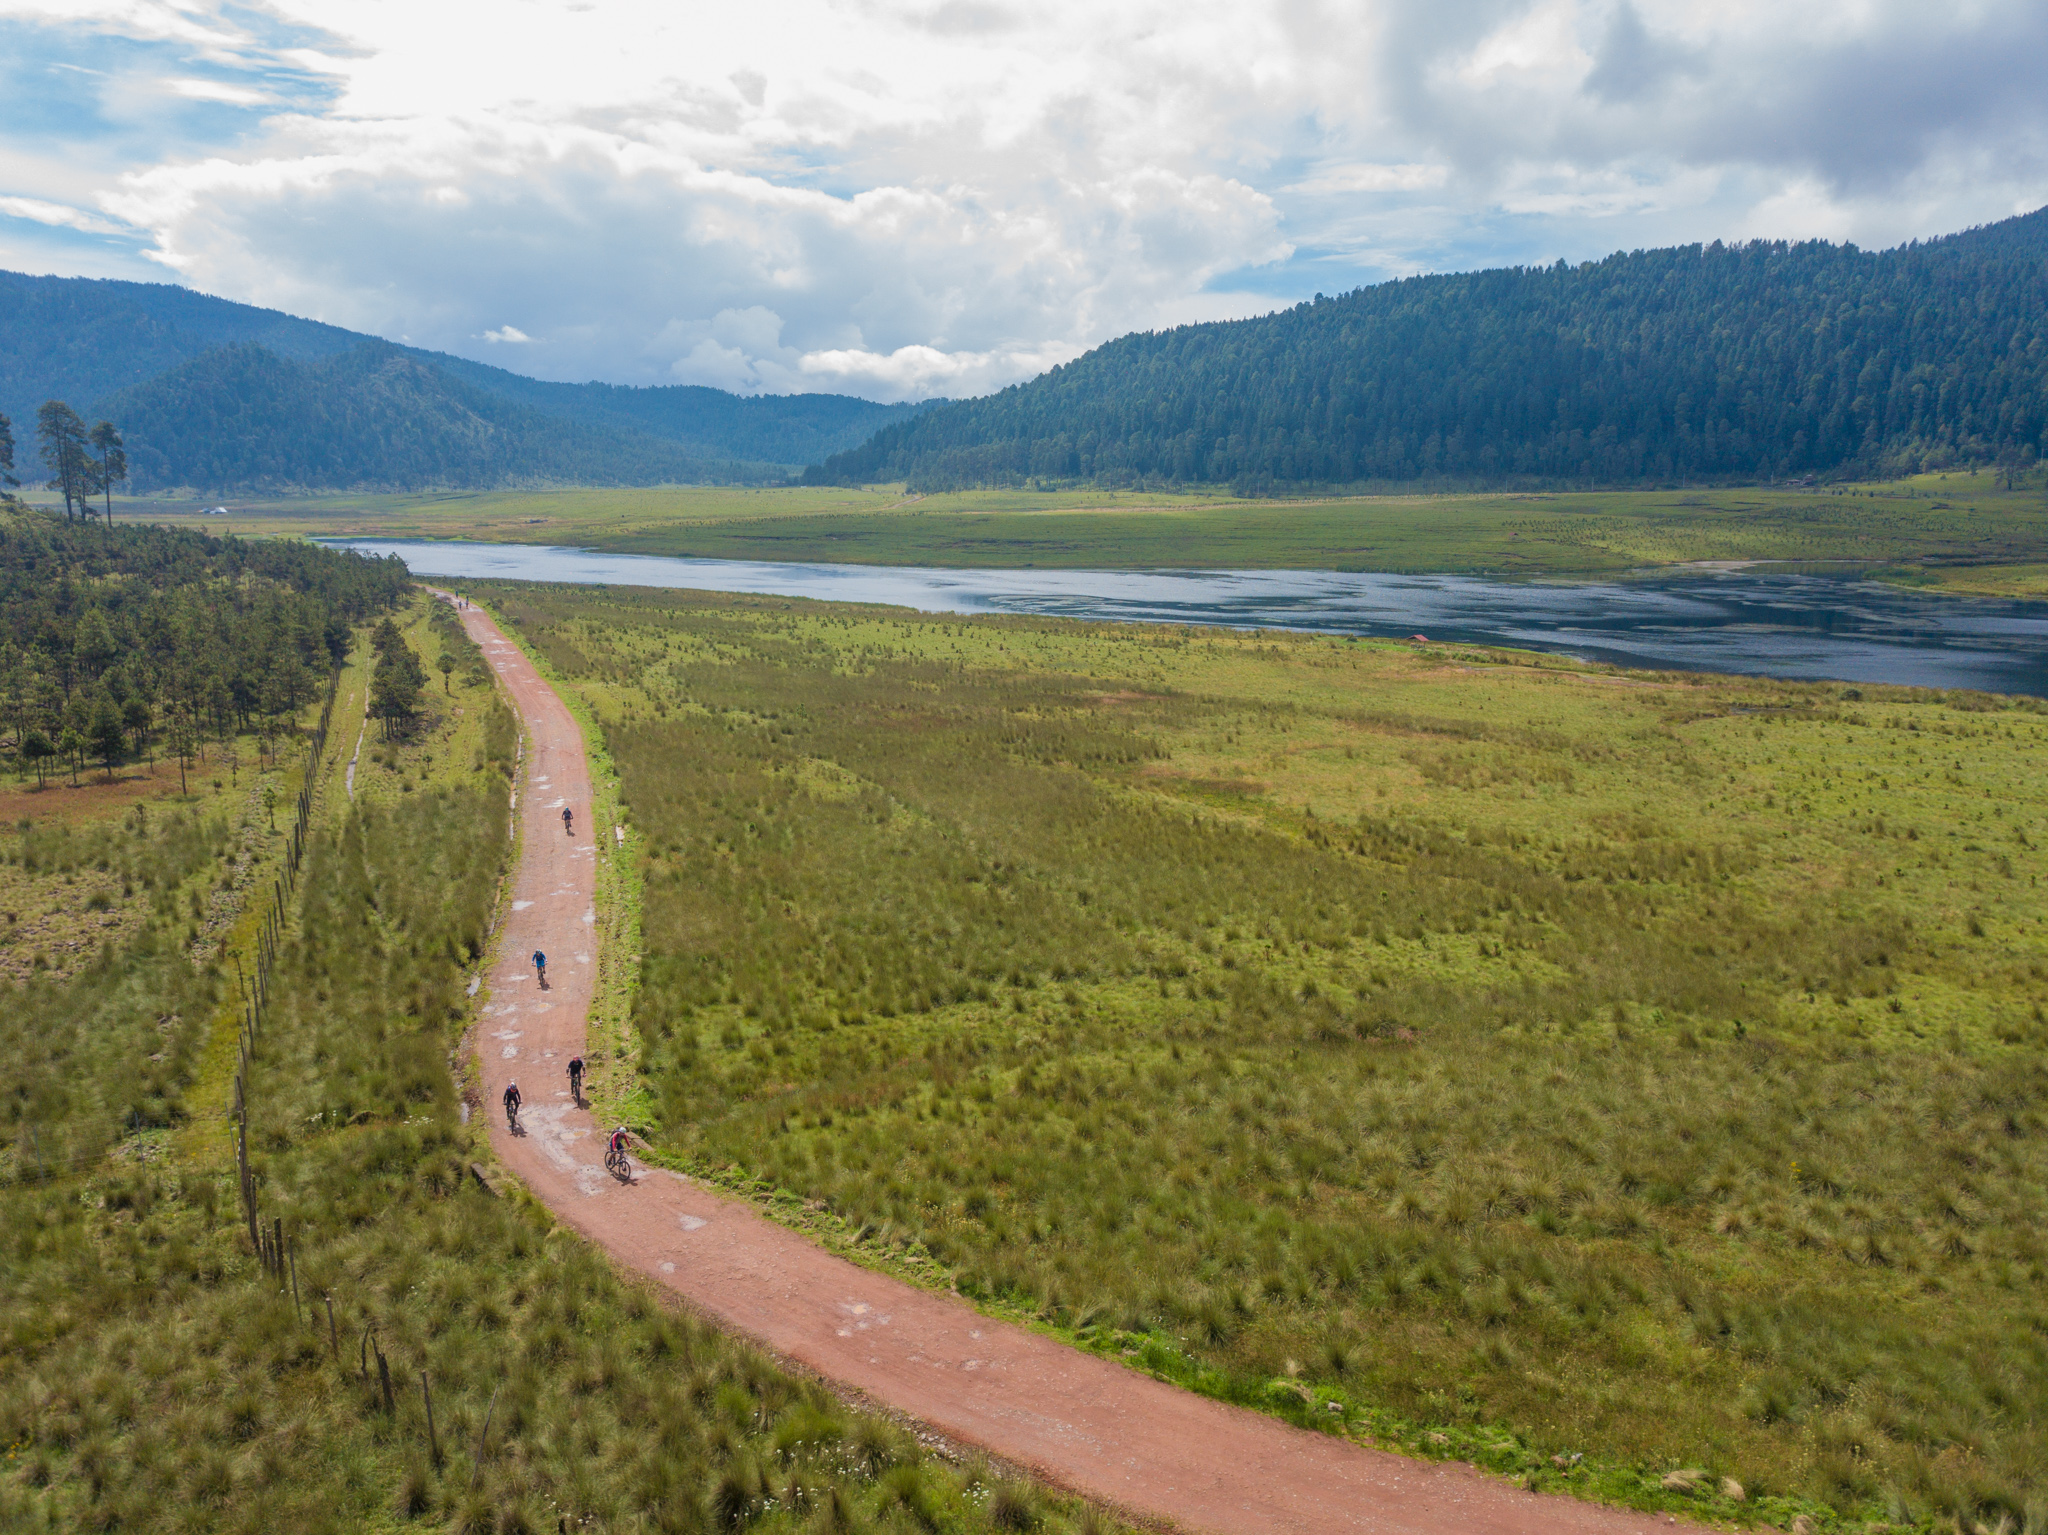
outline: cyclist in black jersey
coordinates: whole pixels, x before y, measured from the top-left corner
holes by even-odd
[[[584,1071],[584,1064],[580,1055],[571,1058],[567,1067],[573,1100],[580,1104],[582,1100],[582,1083]]]
[[[503,1095],[503,1099],[509,1128],[516,1133],[518,1129],[518,1115],[522,1100],[517,1083],[508,1083]]]

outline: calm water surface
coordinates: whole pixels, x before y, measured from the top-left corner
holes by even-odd
[[[431,541],[338,540],[367,553],[398,554],[417,575],[696,589],[897,605],[933,612],[1037,614],[1081,619],[1200,624],[1502,644],[1556,651],[1628,666],[1989,690],[2048,696],[2048,603],[1939,597],[1845,576],[1691,571],[1596,582],[1503,581],[1461,576],[1288,571],[970,570],[631,556],[555,547]]]

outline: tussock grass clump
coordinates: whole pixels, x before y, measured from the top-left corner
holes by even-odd
[[[2036,1424],[2048,1408],[2039,1298],[2048,1267],[2039,1203],[2048,1182],[2048,1027],[2040,1013],[2048,730],[2024,702],[1723,679],[1636,678],[1506,655],[1012,619],[966,621],[769,600],[524,588],[502,598],[524,634],[593,699],[647,856],[637,1043],[659,1139],[687,1166],[789,1189],[825,1206],[874,1254],[1228,1396],[1307,1421],[1322,1392],[1462,1433],[1505,1423],[1547,1469],[1582,1453],[1656,1471],[1694,1465],[1743,1485],[1750,1509],[1799,1496],[1875,1518],[2025,1521],[2048,1493]]]
[[[29,826],[0,844],[24,873],[38,877],[25,893],[49,899],[57,876],[94,869],[151,889],[155,914],[174,921],[148,924],[117,946],[104,946],[63,981],[35,967],[19,982],[0,980],[0,1059],[9,1062],[9,1082],[0,1096],[0,1132],[6,1151],[0,1172],[24,1180],[70,1175],[92,1167],[110,1145],[139,1131],[166,1129],[185,1118],[184,1097],[222,985],[216,968],[195,969],[178,941],[179,895],[217,857],[231,852],[223,822],[187,810],[123,816],[77,828]]]

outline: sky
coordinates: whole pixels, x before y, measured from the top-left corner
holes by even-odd
[[[980,394],[1023,380],[1123,332],[1246,315],[1415,273],[1570,260],[1687,241],[1828,238],[1876,248],[1989,222],[2048,203],[2048,5],[2041,0],[1002,0],[276,0],[0,0],[0,269],[168,282],[559,380],[705,384],[746,393],[845,392],[885,400]]]

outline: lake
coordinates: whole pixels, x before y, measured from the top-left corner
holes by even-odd
[[[1030,614],[1080,619],[1215,625],[1496,644],[1560,652],[1626,666],[2048,695],[2048,603],[1937,596],[1843,575],[1687,570],[1588,582],[1490,580],[1476,577],[1289,570],[1213,571],[970,570],[633,556],[547,546],[358,539],[323,541],[380,555],[397,554],[420,576],[678,588],[897,605],[931,612]]]

